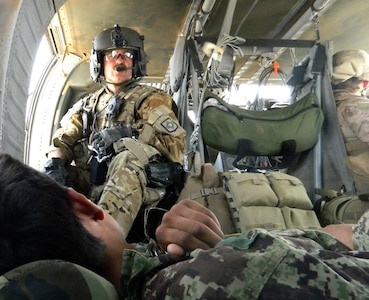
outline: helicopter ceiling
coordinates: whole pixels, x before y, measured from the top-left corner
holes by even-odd
[[[284,45],[275,44],[272,40],[287,39],[304,39],[313,43],[317,41],[334,39],[337,50],[353,46],[352,40],[365,33],[365,26],[355,31],[354,35],[347,36],[346,31],[356,25],[360,17],[364,23],[364,11],[369,10],[369,2],[364,0],[352,2],[343,0],[265,0],[261,1],[255,0],[207,0],[203,1],[143,0],[139,2],[132,0],[119,1],[113,0],[98,1],[94,0],[68,0],[59,11],[59,17],[63,36],[68,46],[67,50],[82,56],[89,56],[92,38],[104,29],[111,27],[115,24],[136,28],[145,36],[145,50],[148,56],[148,76],[147,80],[160,82],[168,79],[169,61],[173,53],[176,42],[179,36],[183,35],[193,39],[201,63],[205,69],[207,57],[202,51],[202,47],[206,41],[216,45],[223,33],[233,36],[243,37],[246,41],[245,56],[237,58],[234,72],[236,82],[255,80],[262,66],[260,57],[260,53],[268,60],[278,56],[283,53]],[[293,57],[287,52],[281,59],[281,65],[285,68],[291,67],[293,63]],[[56,32],[57,28],[50,27],[49,31],[54,37],[53,42],[57,45]],[[346,33],[344,43],[342,36]],[[364,43],[362,49],[368,46]]]

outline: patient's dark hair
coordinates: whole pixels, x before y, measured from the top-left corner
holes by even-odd
[[[61,186],[44,174],[26,165],[6,154],[0,154],[0,275],[16,267],[29,262],[46,259],[60,259],[79,264],[96,272],[101,273],[104,246],[101,241],[90,234],[71,210],[67,196],[67,189]]]

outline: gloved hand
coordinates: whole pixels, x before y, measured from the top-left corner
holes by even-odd
[[[60,184],[64,186],[72,187],[73,186],[72,179],[68,172],[66,170],[64,166],[64,162],[59,158],[51,158],[46,161],[44,168],[44,173],[54,180]]]
[[[121,138],[126,137],[132,137],[132,130],[130,124],[120,123],[116,126],[111,128],[106,128],[94,134],[93,138],[93,142],[92,149],[97,155],[99,160],[102,161],[112,156],[114,152],[113,149],[112,144],[117,141]]]

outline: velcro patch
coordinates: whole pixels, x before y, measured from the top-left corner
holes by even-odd
[[[177,130],[178,129],[178,125],[170,118],[165,119],[162,123],[161,121],[161,126],[162,126],[169,132],[173,132]]]

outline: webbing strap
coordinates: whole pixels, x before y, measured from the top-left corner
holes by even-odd
[[[139,161],[143,163],[143,165],[144,165],[148,164],[149,160],[149,158],[145,152],[137,141],[131,138],[123,138],[114,143],[113,145],[115,152],[120,152],[124,149],[125,149],[129,150],[132,154],[136,156]]]
[[[218,187],[216,188],[204,188],[199,190],[199,192],[191,194],[189,197],[192,201],[193,200],[203,197],[211,195],[215,195],[217,194],[224,193],[224,191],[223,187]]]

